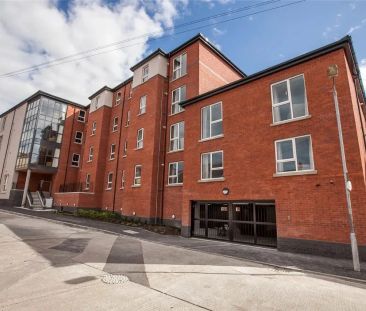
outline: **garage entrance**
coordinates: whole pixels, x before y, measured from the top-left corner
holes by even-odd
[[[231,202],[202,202],[199,201],[192,204],[192,235],[198,237],[203,237],[207,238],[254,244],[270,246],[276,246],[277,239],[276,230],[276,221],[275,206],[274,202],[259,202],[255,201]]]

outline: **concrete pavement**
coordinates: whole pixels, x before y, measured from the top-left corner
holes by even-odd
[[[90,229],[73,227],[44,220],[0,212],[0,310],[191,310],[366,310],[366,284],[294,271],[280,269],[248,261],[170,245],[166,245],[138,238],[139,230],[129,228],[132,232],[123,235],[106,233]],[[103,277],[110,274],[127,276],[130,281],[120,284],[107,284],[102,281]]]

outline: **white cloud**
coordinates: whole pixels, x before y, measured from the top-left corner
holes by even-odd
[[[354,3],[350,3],[349,6],[351,10],[355,10],[356,8],[356,4]]]
[[[139,2],[128,0],[111,5],[106,5],[100,0],[77,0],[69,4],[68,14],[56,7],[56,0],[43,1],[6,1],[1,4],[0,17],[0,74],[2,74],[35,65],[75,53],[151,32],[161,32],[164,26],[170,27],[174,24],[174,19],[178,14],[177,6],[185,6],[188,0],[153,0],[151,9],[141,6]],[[0,78],[0,113],[4,111],[39,89],[83,104],[89,103],[87,97],[104,85],[115,86],[131,75],[129,68],[145,55],[148,50],[148,38],[142,38],[124,44],[132,46],[113,52],[96,56],[82,61],[69,63],[30,73],[6,78]]]
[[[357,26],[352,26],[347,33],[347,34],[351,34],[355,31],[361,28],[361,26],[359,25],[355,25]]]
[[[366,88],[366,59],[362,59],[364,60],[361,60],[360,70],[363,83],[365,90]]]
[[[219,36],[225,34],[226,31],[224,30],[222,30],[216,27],[213,28],[213,33],[215,36]]]

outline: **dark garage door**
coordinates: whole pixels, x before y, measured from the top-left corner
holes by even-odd
[[[194,202],[192,208],[192,235],[194,236],[231,241],[254,244],[272,246],[276,246],[277,237],[276,233],[275,203],[253,202]]]

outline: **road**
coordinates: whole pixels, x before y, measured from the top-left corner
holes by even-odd
[[[181,310],[366,310],[366,283],[347,281],[333,277],[323,277],[313,274],[284,270],[243,260],[141,240],[133,229],[122,235],[105,233],[93,229],[74,227],[41,219],[0,212],[0,310]],[[116,279],[121,280],[119,284],[105,283]]]

